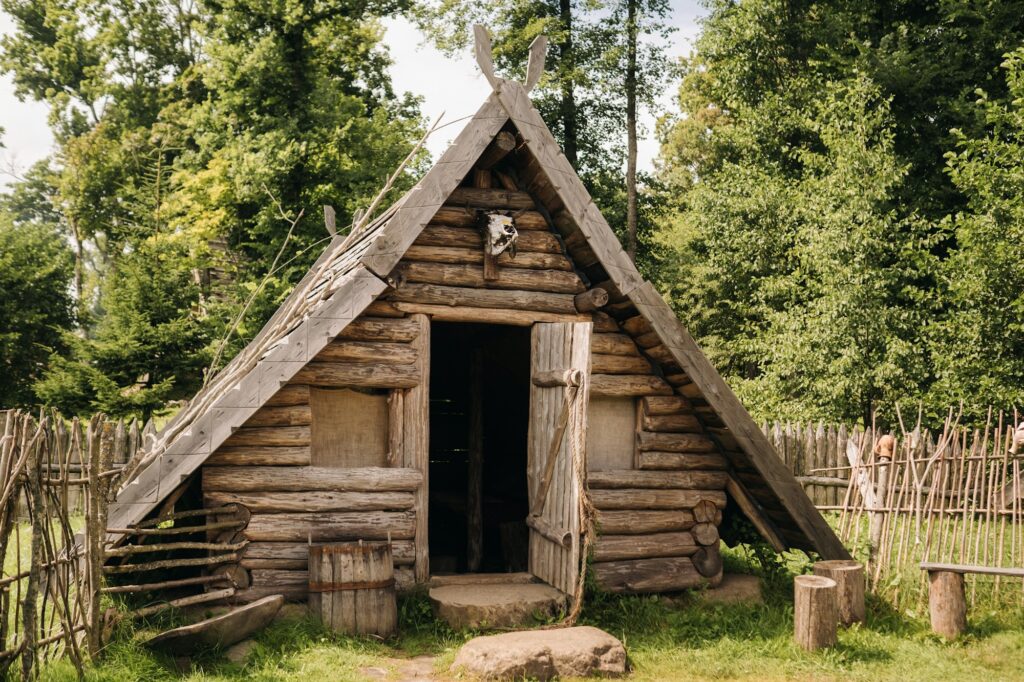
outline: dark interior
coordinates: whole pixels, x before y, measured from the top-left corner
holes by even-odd
[[[527,436],[529,415],[530,329],[500,325],[433,323],[431,330],[429,508],[429,542],[431,573],[498,572],[525,571],[528,557],[528,534],[525,521],[528,511],[527,467]],[[482,459],[482,552],[478,567],[468,565],[468,517],[469,455],[474,412],[478,408]]]

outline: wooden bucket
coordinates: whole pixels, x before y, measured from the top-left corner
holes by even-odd
[[[309,575],[309,599],[311,612],[319,615],[326,626],[337,632],[351,634],[372,634],[385,637],[395,634],[397,627],[397,609],[393,562],[390,543],[384,542],[364,543],[360,542],[310,546],[308,567]]]

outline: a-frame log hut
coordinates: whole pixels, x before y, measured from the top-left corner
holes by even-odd
[[[591,550],[597,582],[612,591],[656,592],[681,589],[720,579],[719,528],[724,514],[743,514],[773,547],[810,549],[831,560],[849,556],[751,418],[653,286],[640,277],[527,96],[542,71],[543,38],[533,46],[526,85],[494,76],[486,32],[477,27],[477,59],[494,90],[448,150],[410,192],[356,235],[336,238],[257,337],[156,437],[139,469],[110,506],[109,528],[126,529],[168,508],[190,487],[207,509],[233,503],[245,507],[247,523],[235,537],[220,539],[242,549],[232,554],[240,601],[280,592],[298,600],[306,597],[308,543],[391,539],[399,587],[424,582],[436,573],[526,571],[571,595],[581,570],[581,530],[592,509],[598,535]]]

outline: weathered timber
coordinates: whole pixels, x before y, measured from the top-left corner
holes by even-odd
[[[106,586],[101,589],[102,593],[128,593],[155,592],[198,585],[207,585],[213,583],[221,583],[228,582],[228,578],[220,575],[207,575],[149,583],[129,585]]]
[[[407,343],[360,341],[334,340],[322,349],[313,360],[320,362],[336,362],[375,363],[405,365],[414,363],[417,358],[417,352]]]
[[[590,491],[590,498],[595,507],[600,510],[668,510],[689,509],[702,499],[709,499],[722,507],[726,506],[724,492],[713,490],[640,489],[599,489]]]
[[[717,545],[720,538],[717,526],[711,522],[696,523],[691,530],[694,540],[699,544],[705,546]]]
[[[530,310],[566,314],[571,315],[577,313],[571,295],[545,292],[444,286],[440,285],[409,283],[390,294],[389,298],[394,301],[437,305],[458,306],[519,310]]]
[[[175,569],[187,567],[208,566],[225,563],[234,563],[239,560],[239,556],[236,552],[202,557],[169,559],[140,563],[103,566],[104,573],[113,574],[134,573],[168,569]]]
[[[661,340],[656,332],[647,332],[649,333],[639,335],[634,337],[634,340],[640,348],[647,349],[661,344]]]
[[[361,512],[286,513],[264,514],[253,514],[243,533],[248,540],[267,542],[297,542],[310,539],[314,542],[328,542],[348,540],[360,540],[412,539],[415,532],[415,514],[410,512],[367,511]]]
[[[395,309],[387,302],[381,299],[376,299],[367,305],[362,314],[363,317],[392,318],[404,318],[405,314]]]
[[[644,353],[661,364],[676,366],[676,359],[666,346],[661,344],[644,349]]]
[[[592,336],[591,344],[592,352],[596,354],[607,354],[631,356],[639,356],[639,352],[630,338],[624,334],[616,333],[599,333]]]
[[[811,575],[802,575],[794,577],[794,633],[797,644],[806,650],[811,651],[833,646],[837,643],[837,630],[838,616],[836,583],[832,579]]]
[[[639,356],[599,354],[594,354],[592,360],[592,372],[599,374],[626,374],[631,375],[642,374],[651,372],[651,365],[647,360]]]
[[[472,182],[474,187],[483,188],[489,188],[493,187],[494,181],[494,176],[490,170],[476,168],[473,172],[473,177]]]
[[[310,462],[310,451],[308,446],[221,446],[205,462],[205,466],[248,465],[303,466],[308,466]]]
[[[191,655],[196,649],[215,647],[226,648],[249,637],[269,624],[280,609],[286,599],[281,595],[272,595],[241,608],[232,610],[218,616],[166,631],[147,641],[146,646],[169,654],[183,656]]]
[[[414,496],[412,492],[341,492],[323,491],[235,493],[223,492],[208,492],[204,495],[207,504],[224,504],[235,503],[243,505],[254,513],[355,511],[400,510],[413,509]]]
[[[651,324],[643,315],[637,315],[624,320],[621,327],[631,336],[637,336],[648,333],[653,331]]]
[[[414,509],[415,517],[415,555],[414,576],[416,584],[428,581],[430,572],[429,563],[428,513],[429,509],[428,482],[429,471],[430,387],[430,318],[421,314],[415,314],[412,318],[419,328],[419,333],[415,342],[419,351],[418,368],[421,374],[421,381],[417,386],[406,391],[403,398],[403,465],[418,472],[422,481],[416,492]]]
[[[723,563],[719,546],[717,544],[700,547],[690,558],[699,574],[705,577],[711,579],[713,583],[721,580],[721,576],[723,569]]]
[[[516,144],[515,136],[511,133],[507,131],[501,131],[495,137],[480,156],[475,165],[479,169],[490,169],[515,148]]]
[[[619,397],[661,395],[672,395],[672,387],[659,377],[648,375],[620,375],[594,374],[591,378],[591,395],[603,397]]]
[[[579,312],[592,312],[598,310],[608,303],[608,297],[607,292],[599,288],[594,288],[576,295],[574,300],[576,308]]]
[[[399,302],[395,304],[401,310],[414,314],[422,314],[434,320],[453,322],[470,322],[516,326],[531,326],[538,322],[578,322],[587,320],[584,315],[576,314],[572,315],[539,311],[461,306],[454,306]]]
[[[349,324],[338,336],[338,340],[408,342],[413,340],[419,331],[418,327],[410,319],[402,318],[360,317]]]
[[[557,270],[531,270],[507,268],[501,269],[494,280],[485,280],[482,266],[439,263],[430,263],[403,261],[402,268],[409,282],[455,286],[486,288],[491,287],[496,288],[576,294],[585,288],[576,273]]]
[[[652,396],[644,398],[642,402],[644,414],[652,416],[671,415],[681,413],[690,413],[692,409],[692,404],[686,398],[679,396]]]
[[[423,475],[420,471],[409,468],[352,468],[282,467],[241,466],[237,467],[204,467],[203,472],[203,491],[251,492],[258,491],[291,491],[298,492],[315,491],[352,492],[396,492],[417,490],[423,481]]]
[[[305,541],[300,542],[253,542],[249,543],[239,564],[245,568],[273,568],[291,570],[306,570],[310,545]],[[413,566],[415,559],[415,543],[411,540],[393,540],[392,545],[392,557],[396,566]]]
[[[148,544],[126,544],[118,547],[108,548],[104,551],[106,556],[130,556],[145,553],[161,552],[179,550],[201,550],[234,552],[243,548],[248,544],[244,542],[236,543],[196,542],[183,541],[179,542]]]
[[[620,593],[645,593],[679,591],[700,586],[705,583],[705,578],[699,574],[690,558],[686,557],[669,557],[594,563],[592,568],[597,584],[606,591]]]
[[[389,543],[346,543],[335,545],[314,546],[309,549],[308,581],[310,610],[319,616],[325,626],[336,632],[384,637],[392,636],[397,629],[398,617],[395,594],[394,570]]]
[[[710,500],[701,500],[693,509],[693,515],[696,522],[703,524],[710,524],[716,527],[720,525],[722,520],[722,510]],[[709,542],[703,544],[712,544]]]
[[[397,365],[377,363],[356,364],[327,362],[309,362],[292,377],[291,383],[307,384],[312,386],[333,387],[409,388],[418,384],[419,376],[415,365]]]
[[[698,550],[699,546],[689,532],[672,532],[647,535],[601,535],[596,544],[593,558],[595,562],[664,557],[690,556]]]
[[[655,432],[700,433],[703,431],[702,427],[697,417],[692,414],[683,414],[661,415],[655,416],[644,414],[642,418],[642,428],[647,431]]]
[[[308,405],[309,401],[309,396],[308,387],[302,386],[286,386],[282,387],[264,403],[264,408],[271,407],[298,405]]]
[[[611,535],[630,535],[663,533],[688,530],[694,525],[695,521],[691,512],[687,510],[657,511],[615,510],[598,510],[596,516],[597,528],[599,533]]]
[[[719,454],[706,454],[654,451],[638,452],[638,467],[643,470],[723,470],[727,468],[727,460]]]
[[[486,189],[482,188],[458,187],[449,196],[447,203],[459,206],[466,206],[474,208],[497,209],[530,210],[535,208],[535,203],[528,193],[495,188]]]
[[[419,234],[413,246],[428,246],[457,247],[473,249],[483,249],[483,239],[479,231],[473,227],[450,227],[442,225],[429,225]],[[548,232],[538,231],[521,231],[517,240],[517,251],[523,253],[532,252],[556,254],[563,254],[563,248],[555,235]]]
[[[286,406],[264,407],[259,410],[246,421],[243,427],[287,426],[308,426],[311,422],[310,408],[308,404]]]
[[[726,484],[726,490],[729,495],[762,536],[766,538],[773,549],[778,552],[785,551],[787,545],[777,528],[774,521],[766,515],[760,506],[747,491],[744,485],[731,476]]]
[[[485,255],[482,249],[444,246],[412,245],[403,257],[409,261],[479,265],[485,264]],[[495,259],[495,264],[499,266],[525,269],[556,270],[572,271],[573,267],[571,261],[564,255],[557,253],[535,252],[519,252],[514,257],[507,251],[498,255]]]
[[[838,614],[840,624],[848,626],[865,620],[865,575],[864,566],[857,561],[849,560],[818,561],[813,567],[814,574],[823,577],[832,579],[837,585]]]
[[[931,627],[933,631],[948,640],[954,640],[966,631],[967,624],[966,613],[967,606],[964,585],[964,573],[934,570],[928,572],[929,588],[929,606]]]
[[[595,312],[592,314],[593,324],[593,331],[595,334],[604,333],[615,333],[619,332],[618,323],[609,314],[602,312]]]
[[[308,447],[310,443],[310,426],[292,426],[290,427],[243,427],[230,436],[223,444],[228,447],[249,446],[281,446]]]
[[[596,489],[646,488],[659,489],[698,489],[717,490],[724,489],[727,475],[724,471],[647,471],[622,469],[618,470],[593,471],[588,474],[587,481],[589,488]]]
[[[639,431],[637,435],[639,450],[647,451],[684,452],[688,453],[697,452],[713,452],[717,449],[714,442],[706,436],[696,434],[674,433],[659,433],[644,431]]]

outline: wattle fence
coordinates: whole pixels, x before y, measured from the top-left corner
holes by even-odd
[[[926,597],[926,576],[919,568],[921,561],[994,567],[1019,567],[1024,565],[1024,482],[1021,477],[1024,429],[1017,415],[993,414],[983,428],[965,428],[952,415],[937,434],[918,428],[893,434],[833,425],[785,424],[763,425],[763,430],[817,507],[826,514],[832,512],[839,535],[856,557],[866,562],[870,588],[901,606],[923,605]],[[968,575],[968,596],[972,605],[980,599],[1005,604],[1009,598],[1024,604],[1024,580]]]

